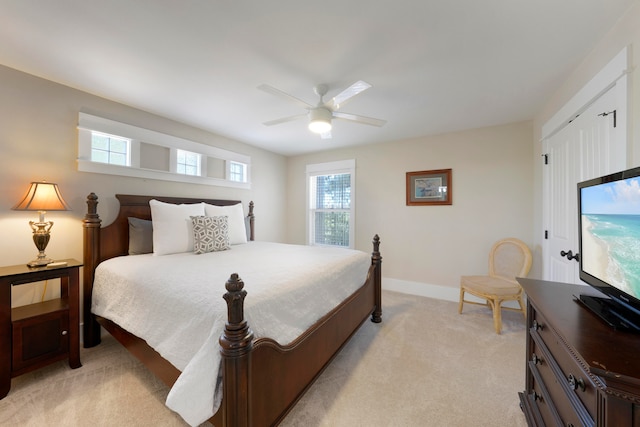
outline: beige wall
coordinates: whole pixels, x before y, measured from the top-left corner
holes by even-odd
[[[356,158],[356,248],[371,252],[370,242],[374,234],[379,234],[382,242],[383,272],[385,279],[410,282],[415,286],[435,285],[458,289],[460,274],[486,274],[489,247],[499,238],[513,236],[531,244],[533,173],[531,159],[532,126],[530,122],[512,124],[397,142],[330,151],[290,158],[288,164],[288,242],[305,244],[305,168],[307,164]],[[449,206],[406,206],[406,172],[447,168],[453,169],[453,204]]]
[[[35,215],[9,210],[22,195],[30,181],[43,179],[59,183],[73,211],[49,213],[48,218],[56,222],[47,253],[55,258],[82,257],[82,241],[80,221],[84,212],[86,195],[93,191],[100,196],[100,212],[106,222],[112,220],[117,208],[116,193],[200,196],[255,200],[258,239],[305,243],[305,164],[356,158],[356,247],[370,252],[370,239],[376,232],[381,236],[385,279],[410,282],[419,286],[438,285],[452,290],[457,287],[459,275],[486,271],[486,252],[493,241],[504,236],[520,237],[536,250],[532,275],[539,276],[541,269],[539,255],[542,238],[540,137],[542,125],[625,46],[631,45],[633,62],[629,124],[629,167],[640,165],[640,112],[640,77],[636,68],[640,52],[640,9],[637,3],[598,45],[538,113],[533,121],[389,143],[287,158],[119,104],[37,78],[0,66],[0,228],[2,265],[22,263],[32,259],[36,253],[27,222]],[[252,159],[252,190],[242,190],[82,173],[76,171],[77,140],[77,114],[80,110],[249,155]],[[453,206],[405,207],[405,172],[442,168],[453,168]],[[22,302],[35,298],[37,291],[25,292]]]
[[[32,240],[28,220],[37,220],[37,213],[15,211],[11,210],[27,190],[30,181],[45,180],[58,183],[63,196],[73,209],[69,212],[50,212],[45,219],[55,221],[50,242],[46,252],[49,257],[82,259],[82,233],[81,220],[86,210],[86,196],[93,191],[99,196],[99,212],[105,225],[115,218],[118,205],[114,195],[118,193],[237,199],[242,200],[246,209],[250,200],[255,201],[257,238],[264,240],[285,241],[285,200],[286,158],[257,148],[228,139],[79,91],[0,66],[0,198],[0,252],[1,266],[25,263],[34,258],[37,252]],[[246,190],[77,172],[77,114],[81,110],[122,122],[248,155],[252,161],[252,189]],[[14,303],[21,304],[39,301],[41,288],[26,286],[14,289]]]
[[[625,15],[594,48],[591,52],[573,72],[570,78],[556,91],[554,96],[545,105],[536,116],[534,120],[533,160],[535,180],[534,207],[534,218],[533,237],[535,248],[534,260],[540,259],[543,233],[542,216],[542,166],[541,157],[542,145],[540,141],[543,125],[560,109],[625,47],[630,45],[632,66],[629,71],[631,76],[631,84],[629,89],[628,146],[627,167],[640,166],[640,99],[640,73],[637,68],[640,55],[640,2],[636,2]],[[540,262],[538,261],[532,273],[541,277],[542,272]]]

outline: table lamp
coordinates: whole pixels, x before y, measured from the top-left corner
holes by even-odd
[[[46,211],[64,211],[71,210],[62,197],[58,188],[57,184],[45,182],[32,182],[25,196],[17,205],[12,208],[14,210],[39,211],[39,222],[30,221],[29,224],[33,231],[33,240],[39,252],[37,258],[26,264],[30,267],[38,267],[45,266],[53,261],[45,256],[45,249],[50,239],[50,231],[53,225],[53,221],[45,221],[45,215]]]

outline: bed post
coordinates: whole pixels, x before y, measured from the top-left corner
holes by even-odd
[[[375,323],[380,323],[381,321],[382,310],[381,303],[381,295],[382,291],[381,287],[382,277],[381,269],[382,257],[379,251],[380,239],[378,235],[376,234],[373,239],[372,263],[374,266],[374,282],[375,304],[376,306],[372,314],[371,321]]]
[[[249,212],[248,216],[249,220],[250,236],[249,240],[253,241],[255,240],[254,227],[254,223],[255,219],[253,211],[254,211],[254,202],[250,200],[249,207]]]
[[[223,333],[220,338],[221,352],[223,364],[223,397],[222,406],[223,425],[228,426],[246,427],[250,425],[249,380],[249,364],[252,347],[253,333],[244,318],[244,300],[247,293],[243,288],[244,283],[235,272],[226,283],[227,292],[223,295],[227,303],[228,317]]]
[[[100,234],[101,220],[97,212],[98,198],[94,192],[87,196],[87,212],[83,221],[83,318],[84,322],[83,329],[83,341],[85,349],[100,344],[100,327],[95,318],[91,313],[92,290],[94,277],[94,272],[100,256]]]

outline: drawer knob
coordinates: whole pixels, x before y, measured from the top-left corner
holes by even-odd
[[[568,379],[569,386],[574,390],[575,390],[579,387],[583,391],[585,391],[586,387],[584,380],[581,378],[576,378],[573,374],[569,374]]]
[[[533,397],[534,401],[541,401],[542,399],[541,395],[540,395],[534,390],[531,395]]]
[[[534,319],[532,325],[532,329],[538,331],[543,329],[543,326],[537,322],[538,321]]]
[[[531,359],[535,366],[541,362],[541,360],[534,352],[531,357]]]
[[[68,331],[66,330],[64,330],[61,332],[62,336],[66,336],[68,333]]]

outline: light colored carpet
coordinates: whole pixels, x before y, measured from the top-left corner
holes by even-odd
[[[510,312],[503,313],[503,335],[494,334],[490,310],[480,306],[466,305],[462,315],[458,315],[456,303],[385,291],[383,295],[383,322],[377,325],[367,321],[280,425],[287,427],[392,426],[527,426],[516,395],[524,389],[525,349],[525,328],[522,314]],[[83,367],[73,370],[62,362],[13,379],[10,394],[0,402],[0,426],[185,426],[182,420],[163,405],[168,389],[108,335],[98,347],[81,350]]]

